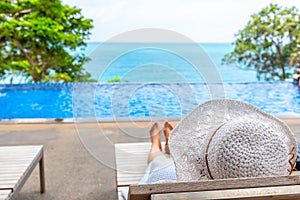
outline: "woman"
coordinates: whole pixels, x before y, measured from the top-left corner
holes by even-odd
[[[176,177],[175,166],[169,150],[169,137],[173,127],[167,120],[164,124],[163,130],[165,138],[164,152],[162,151],[162,147],[160,137],[160,129],[158,123],[156,122],[153,124],[150,130],[151,144],[151,148],[148,157],[148,166],[145,173],[140,182],[140,184],[160,183],[165,182],[174,182],[177,180]]]
[[[292,174],[295,168],[297,157],[297,143],[293,134],[287,125],[277,118],[262,111],[256,107],[250,104],[234,100],[222,99],[218,99],[205,102],[197,107],[190,113],[173,129],[172,125],[168,122],[164,122],[164,133],[166,140],[166,144],[164,148],[165,153],[163,153],[160,138],[160,130],[158,124],[154,123],[150,130],[151,141],[152,143],[148,158],[148,167],[144,175],[139,184],[145,184],[181,181],[198,181],[210,179],[219,179],[249,177],[275,176],[288,175]]]
[[[140,180],[139,184],[148,184],[168,182],[174,182],[177,180],[176,177],[175,166],[169,150],[169,137],[173,127],[167,120],[164,124],[163,131],[165,138],[165,142],[164,151],[163,153],[160,136],[161,130],[157,122],[154,123],[150,129],[151,147],[149,152],[147,161],[148,165],[144,175]],[[128,190],[121,190],[123,198],[127,199],[128,194]]]

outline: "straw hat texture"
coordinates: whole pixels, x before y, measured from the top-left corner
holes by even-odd
[[[183,119],[181,123],[176,126],[170,135],[169,144],[175,164],[177,179],[179,181],[186,181],[246,177],[272,176],[287,175],[291,174],[296,162],[297,156],[297,143],[293,134],[287,125],[277,118],[262,111],[253,105],[235,100],[221,99],[205,102],[197,107]]]

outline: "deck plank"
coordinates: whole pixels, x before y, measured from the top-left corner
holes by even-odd
[[[249,199],[253,198],[257,199],[261,198],[262,199],[290,199],[294,194],[298,197],[295,199],[299,199],[300,191],[300,184],[295,186],[270,187],[258,188],[244,189],[230,190],[222,191],[224,190],[214,191],[192,192],[177,193],[161,194],[156,194],[152,195],[151,200],[172,200],[187,199],[191,200],[202,199],[218,199],[222,200],[229,199]]]

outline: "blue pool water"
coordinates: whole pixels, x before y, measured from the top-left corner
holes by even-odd
[[[280,115],[300,115],[300,89],[296,86],[287,82],[275,82],[269,83],[265,82],[255,83],[230,83],[211,85],[213,87],[224,88],[224,90],[211,93],[207,84],[199,83],[190,84],[178,83],[167,83],[163,84],[153,83],[140,84],[136,83],[112,84],[105,83],[101,84],[82,83],[48,84],[40,84],[0,85],[0,119],[31,118],[67,118],[88,117],[107,118],[105,119],[136,117],[140,118],[147,117],[179,117],[185,115],[190,111],[198,104],[211,99],[213,94],[215,98],[220,97],[224,97],[248,102],[270,113]]]

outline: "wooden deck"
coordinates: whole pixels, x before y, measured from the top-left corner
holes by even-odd
[[[22,187],[37,164],[39,163],[40,171],[40,177],[41,193],[45,192],[45,182],[44,165],[43,150],[43,146],[1,146],[0,149],[0,200],[4,200],[12,198],[19,192]]]

